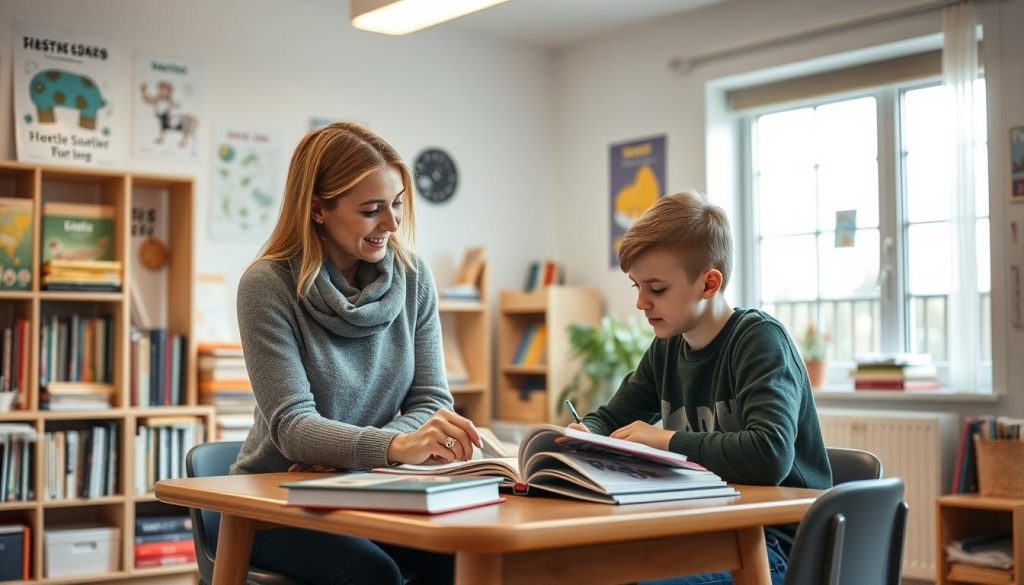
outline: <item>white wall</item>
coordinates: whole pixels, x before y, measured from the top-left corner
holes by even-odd
[[[734,56],[704,65],[682,75],[667,66],[672,58],[692,56],[805,31],[923,3],[918,0],[862,0],[854,3],[840,0],[735,0],[571,46],[557,56],[555,69],[558,130],[560,217],[572,217],[577,224],[596,226],[590,230],[555,230],[558,253],[580,280],[598,285],[605,291],[610,312],[632,314],[634,299],[626,278],[616,269],[609,268],[603,251],[608,244],[607,209],[608,186],[607,145],[629,138],[664,133],[668,136],[667,190],[672,193],[691,187],[711,191],[710,196],[729,210],[734,203],[726,178],[706,176],[706,91],[708,83],[724,77],[939,32],[942,18],[938,12],[930,12]],[[1009,221],[1024,221],[1024,207],[1008,204],[1008,127],[1024,124],[1024,66],[1018,57],[1024,53],[1024,1],[983,1],[979,7],[986,30],[984,54],[989,91],[993,273],[994,319],[1006,321],[1006,274]],[[997,403],[943,404],[913,402],[902,406],[912,409],[947,409],[967,413],[993,411],[1024,415],[1024,362],[1004,358],[1018,354],[1024,346],[1024,332],[1006,327],[994,344],[994,352],[1002,352],[1003,367],[995,374],[996,386],[1010,395]]]
[[[347,3],[323,0],[131,0],[78,0],[72,1],[0,0],[0,158],[15,158],[11,107],[12,23],[29,22],[110,34],[120,49],[115,67],[124,78],[117,102],[128,104],[133,50],[198,57],[205,63],[206,85],[201,137],[208,148],[210,129],[215,121],[279,129],[284,143],[280,174],[282,186],[291,150],[307,127],[310,115],[362,121],[390,141],[409,162],[426,146],[442,146],[453,155],[461,172],[456,197],[440,207],[417,198],[417,246],[442,282],[451,275],[465,246],[484,243],[493,266],[492,287],[520,287],[529,262],[550,250],[554,236],[551,214],[536,211],[548,207],[555,185],[552,58],[542,50],[438,28],[403,37],[389,37],[356,31],[347,24]],[[186,167],[132,160],[126,151],[123,168],[196,174],[201,196],[197,217],[197,270],[225,273],[231,292],[229,315],[234,318],[234,288],[241,270],[254,257],[261,243],[237,244],[211,240],[207,226],[207,163]],[[121,107],[121,123],[128,124],[128,107]]]

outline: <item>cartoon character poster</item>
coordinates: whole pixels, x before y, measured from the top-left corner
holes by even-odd
[[[16,130],[17,160],[65,165],[96,166],[111,166],[117,164],[121,151],[121,131],[115,123],[116,97],[114,78],[114,61],[117,54],[110,37],[87,32],[46,27],[27,23],[16,23],[14,33],[13,84]]]
[[[203,67],[200,61],[150,53],[136,52],[134,60],[134,74],[132,90],[132,154],[135,158],[172,162],[195,163],[199,157],[198,135],[201,124],[201,115],[203,80]]]
[[[210,198],[210,235],[212,239],[232,241],[261,242],[268,236],[277,219],[280,203],[280,188],[277,178],[279,163],[280,141],[275,133],[258,129],[233,126],[217,125],[214,129],[211,145],[213,150],[211,167]]]
[[[653,137],[610,145],[610,233],[611,237],[610,264],[613,269],[618,267],[618,249],[623,235],[636,220],[665,193],[666,167],[666,136],[662,135]]]

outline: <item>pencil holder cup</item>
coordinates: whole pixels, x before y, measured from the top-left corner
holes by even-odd
[[[984,440],[975,435],[974,440],[977,457],[978,487],[980,494],[984,496],[999,496],[1017,498],[1024,498],[1024,441],[1014,440]]]
[[[0,412],[6,412],[11,411],[15,401],[16,393],[14,392],[0,392]]]

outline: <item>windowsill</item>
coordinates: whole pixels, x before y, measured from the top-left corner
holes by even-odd
[[[817,402],[874,401],[899,402],[942,402],[985,403],[998,402],[1006,396],[1002,393],[976,393],[958,392],[951,389],[944,389],[921,391],[858,390],[840,387],[829,387],[822,389],[816,389],[812,392]]]

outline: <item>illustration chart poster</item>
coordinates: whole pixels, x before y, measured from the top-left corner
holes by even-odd
[[[609,149],[610,155],[610,264],[613,269],[618,267],[618,249],[623,235],[636,220],[665,193],[666,167],[666,136],[662,135],[610,145]]]
[[[111,37],[93,33],[49,27],[27,23],[16,23],[14,28],[13,75],[17,158],[22,161],[85,166],[113,166],[121,152],[122,130],[115,125],[114,54]]]
[[[200,126],[203,83],[203,64],[196,60],[142,52],[136,52],[134,58],[134,72],[132,94],[132,153],[135,158],[171,162],[194,163],[199,159],[198,130]]]
[[[280,204],[280,187],[277,180],[277,170],[279,166],[280,140],[274,132],[253,128],[217,124],[213,129],[210,192],[210,238],[218,240],[241,242],[261,242],[266,239],[276,222]]]

